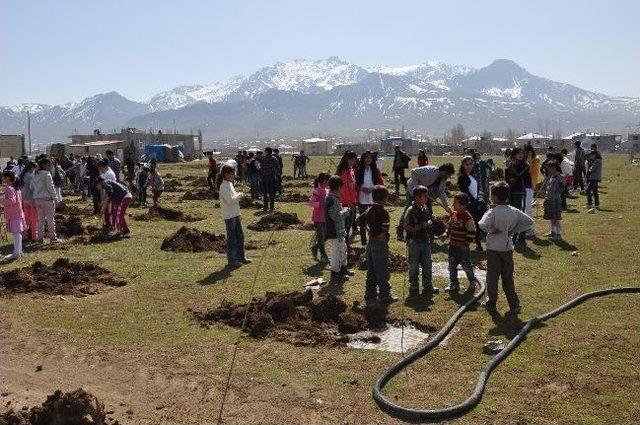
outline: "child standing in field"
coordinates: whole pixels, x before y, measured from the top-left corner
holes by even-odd
[[[522,147],[517,147],[512,150],[510,158],[511,160],[510,165],[505,171],[505,179],[510,188],[510,197],[509,201],[510,205],[515,207],[521,211],[526,212],[526,189],[532,187],[531,182],[531,176],[529,172],[529,167],[525,160],[525,153]],[[525,244],[524,233],[515,233],[513,236],[514,242],[518,243]]]
[[[326,239],[330,241],[331,245],[330,267],[332,280],[345,280],[349,278],[349,273],[347,270],[347,263],[346,224],[346,219],[350,213],[350,208],[342,206],[340,195],[340,191],[343,185],[342,179],[339,176],[335,175],[329,178],[328,182],[329,192],[325,199],[324,205],[325,209]]]
[[[592,145],[592,150],[587,155],[588,168],[587,175],[587,181],[588,181],[586,190],[587,198],[587,207],[591,210],[600,208],[598,186],[602,177],[602,155],[597,151],[597,147],[594,149]]]
[[[413,189],[414,196],[411,205],[407,209],[404,216],[404,223],[407,234],[407,245],[409,269],[409,277],[410,285],[408,298],[415,298],[419,296],[419,290],[418,281],[420,269],[422,267],[422,279],[423,293],[427,295],[439,293],[439,289],[432,285],[432,267],[430,243],[432,222],[433,215],[431,205],[428,196],[428,190],[425,186],[419,185]]]
[[[320,173],[314,182],[314,189],[313,193],[309,199],[309,204],[312,208],[312,220],[314,224],[315,232],[314,242],[311,250],[313,258],[317,261],[318,259],[317,255],[320,253],[320,261],[324,262],[328,262],[328,257],[325,250],[326,228],[326,223],[324,202],[328,191],[327,185],[330,177],[330,175],[326,173]]]
[[[223,165],[220,173],[217,178],[216,185],[218,189],[222,216],[225,221],[226,229],[226,246],[228,265],[233,267],[237,267],[243,264],[247,264],[252,261],[245,257],[244,246],[244,236],[241,222],[240,201],[243,194],[236,192],[233,184],[235,181],[235,171],[234,167],[227,165]]]
[[[152,192],[153,207],[157,207],[159,203],[159,199],[161,194],[164,190],[164,183],[162,178],[160,174],[155,167],[150,170],[150,175],[148,184],[151,188]]]
[[[18,260],[22,255],[22,232],[27,229],[25,218],[22,208],[22,200],[21,191],[15,187],[17,184],[17,179],[13,171],[7,170],[2,172],[2,182],[4,189],[4,197],[0,199],[0,203],[3,207],[4,220],[7,232],[12,234],[14,247],[13,253],[5,257],[5,260]]]
[[[369,233],[369,241],[366,247],[367,274],[366,279],[365,300],[370,301],[377,299],[384,303],[391,303],[397,301],[397,297],[391,295],[389,259],[389,239],[390,217],[388,212],[384,209],[384,205],[388,198],[389,194],[385,186],[377,185],[372,190],[373,203],[367,210],[363,218],[366,222]]]
[[[24,232],[23,236],[26,240],[37,241],[38,239],[38,216],[31,186],[31,182],[34,176],[37,165],[33,162],[28,160],[24,162],[24,167],[19,177],[19,181],[22,198],[22,206],[28,230]]]
[[[476,228],[473,217],[468,210],[469,198],[467,194],[461,193],[454,196],[453,211],[450,215],[447,234],[442,237],[443,240],[448,237],[450,241],[449,252],[449,270],[450,284],[445,289],[445,291],[459,291],[460,287],[457,270],[458,265],[461,265],[469,281],[469,290],[475,290],[476,279],[471,261],[470,250],[470,243],[474,241],[476,233]]]
[[[563,178],[560,165],[557,162],[553,161],[546,164],[546,172],[547,178],[545,186],[544,214],[543,219],[551,221],[551,231],[548,235],[554,240],[562,240],[561,233],[562,194],[564,190]]]
[[[509,195],[509,185],[501,181],[491,188],[491,200],[494,206],[484,214],[479,223],[480,228],[487,233],[487,299],[483,304],[488,311],[495,311],[497,303],[498,278],[502,277],[502,285],[512,314],[518,314],[521,308],[519,299],[515,290],[513,275],[514,270],[513,255],[513,247],[512,235],[529,229],[533,224],[533,220],[520,210],[508,205]]]
[[[342,204],[349,208],[349,215],[345,216],[345,237],[348,241],[350,233],[356,231],[355,224],[356,205],[358,200],[358,194],[356,181],[357,169],[357,153],[350,151],[346,151],[337,167],[336,173],[342,180],[343,184],[340,190],[340,197]]]
[[[147,187],[149,182],[149,178],[150,172],[148,166],[143,166],[138,173],[136,178],[136,182],[138,189],[138,200],[140,205],[147,205]]]

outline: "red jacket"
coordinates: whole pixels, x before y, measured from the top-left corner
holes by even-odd
[[[356,185],[355,170],[353,167],[349,167],[340,174],[341,180],[342,178],[343,185],[340,191],[340,198],[343,205],[351,207],[357,204],[357,190]]]

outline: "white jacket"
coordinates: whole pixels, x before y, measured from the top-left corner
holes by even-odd
[[[42,170],[38,170],[35,174],[30,183],[31,190],[33,191],[33,199],[37,201],[38,200],[57,200],[55,189],[53,182],[52,176],[49,171]]]
[[[235,191],[233,184],[227,180],[222,181],[219,191],[219,195],[221,210],[221,214],[224,220],[239,216],[241,215],[239,202],[242,194]]]

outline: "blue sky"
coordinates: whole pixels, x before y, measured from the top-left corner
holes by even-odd
[[[534,74],[608,94],[640,96],[640,1],[534,1],[402,1],[315,1],[129,0],[0,0],[0,105],[8,105],[20,102],[61,103],[112,90],[134,100],[180,85],[215,82],[240,74],[248,74],[265,65],[297,58],[318,59],[335,55],[354,64],[401,66],[432,60],[482,67],[498,57],[512,59]]]

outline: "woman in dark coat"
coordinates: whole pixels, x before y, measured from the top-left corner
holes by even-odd
[[[486,210],[486,195],[482,193],[479,183],[473,172],[475,161],[472,156],[465,156],[462,160],[459,170],[458,181],[458,186],[460,191],[468,195],[470,204],[468,208],[470,213],[473,217],[476,225],[476,234],[475,239],[477,251],[482,251],[481,239],[482,237],[478,223]]]

